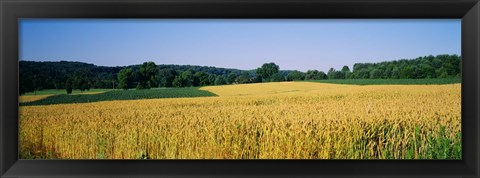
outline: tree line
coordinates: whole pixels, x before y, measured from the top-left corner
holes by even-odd
[[[279,66],[273,62],[264,64],[253,70],[243,70],[201,66],[181,65],[157,65],[153,62],[145,62],[139,65],[110,67],[100,66],[78,62],[69,62],[65,61],[55,62],[44,62],[20,61],[20,94],[45,89],[66,89],[68,94],[74,89],[82,91],[92,88],[137,89],[147,89],[161,87],[184,87],[252,83],[309,80],[346,79],[410,79],[433,78],[460,77],[461,73],[461,57],[457,55],[432,55],[411,59],[405,59],[375,63],[355,63],[352,70],[346,65],[339,70],[331,68],[326,72],[315,70],[310,70],[303,72],[296,70],[280,70]]]

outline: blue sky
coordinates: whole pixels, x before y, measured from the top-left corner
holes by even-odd
[[[122,66],[142,63],[146,61],[153,61],[157,64],[184,64],[244,69],[254,69],[267,62],[274,62],[279,65],[281,70],[296,70],[305,71],[311,69],[326,71],[331,67],[339,69],[344,65],[352,67],[354,63],[367,62],[375,62],[415,58],[420,56],[444,54],[461,54],[461,19],[452,19],[434,20],[430,19],[388,20],[318,19],[314,20],[258,19],[199,20],[191,19],[124,19],[120,20],[104,19],[89,20],[85,19],[72,20],[50,19],[20,19],[20,60],[39,61],[78,61],[105,66]]]

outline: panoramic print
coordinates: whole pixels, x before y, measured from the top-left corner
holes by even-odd
[[[461,104],[461,20],[413,20],[385,19],[381,20],[343,19],[332,20],[278,19],[88,19],[19,19],[19,159],[392,159],[462,159]]]

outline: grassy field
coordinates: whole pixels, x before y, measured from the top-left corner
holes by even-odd
[[[190,97],[194,97],[217,96],[210,92],[202,90],[198,90],[198,88],[192,87],[190,88],[165,88],[161,89],[141,90],[117,90],[109,91],[98,93],[87,94],[67,95],[68,94],[53,95],[46,97],[41,97],[38,99],[32,99],[28,100],[24,99],[25,102],[21,102],[19,106],[26,106],[45,105],[58,104],[81,103],[97,102],[102,101],[125,100],[145,99],[164,98],[175,98]]]
[[[310,82],[278,82],[253,84],[202,87],[201,90],[213,93],[219,97],[173,98],[109,101],[88,103],[33,106],[21,106],[19,115],[20,133],[20,158],[67,159],[178,159],[286,159],[290,158],[301,159],[461,159],[461,84],[433,85],[345,85]]]
[[[319,80],[310,81],[313,82],[327,83],[342,84],[366,85],[429,85],[446,84],[450,84],[461,83],[461,78],[437,78],[433,79],[341,79]]]

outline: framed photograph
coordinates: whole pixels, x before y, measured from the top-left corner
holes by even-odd
[[[0,2],[1,19],[0,128],[0,177],[7,177],[203,177],[479,177],[479,113],[480,5],[478,0],[437,0],[415,1],[411,0],[337,1],[316,0],[298,1],[283,0],[253,1],[206,0],[198,1],[108,1],[71,0],[5,1]]]

